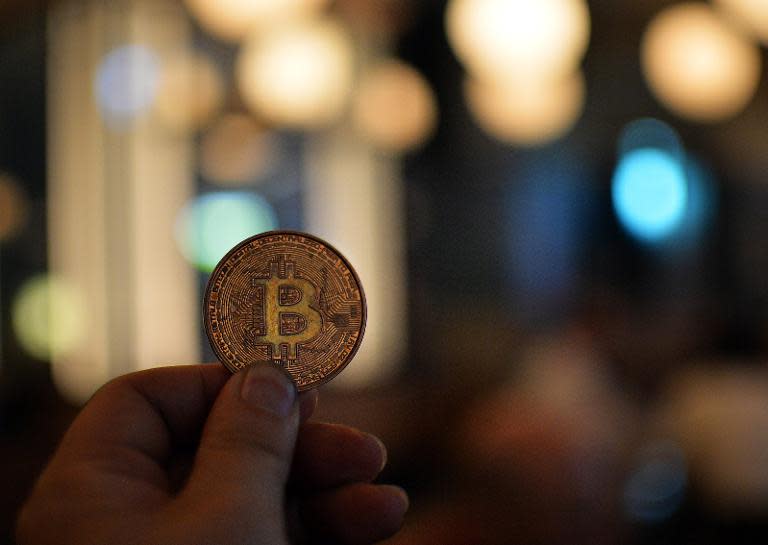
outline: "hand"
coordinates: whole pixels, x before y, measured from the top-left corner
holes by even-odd
[[[99,390],[72,424],[20,514],[17,532],[19,545],[130,545],[286,545],[290,543],[371,543],[386,538],[400,527],[407,505],[407,496],[397,487],[369,484],[384,466],[386,454],[378,439],[348,427],[306,421],[314,410],[318,395],[312,391],[299,395],[284,372],[270,365],[258,365],[232,375],[218,364],[153,369],[119,377]]]

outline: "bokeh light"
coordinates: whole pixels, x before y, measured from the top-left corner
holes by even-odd
[[[642,60],[644,72],[651,89],[662,103],[680,115],[694,120],[712,122],[726,119],[740,112],[754,96],[760,76],[761,64],[759,49],[746,38],[738,34],[705,3],[685,3],[671,6],[659,13],[649,25],[642,42]]]
[[[98,68],[94,84],[96,97],[104,118],[108,123],[119,126],[129,121],[149,108],[155,100],[160,76],[160,62],[155,52],[146,46],[138,44],[130,44],[115,48],[104,57]]]
[[[768,44],[768,3],[764,0],[714,0],[714,4],[719,8],[737,24],[749,32],[765,44]]]
[[[585,98],[585,84],[583,76],[579,71],[564,79],[555,81],[534,79],[517,81],[508,80],[488,81],[468,79],[465,84],[465,93],[470,111],[479,126],[496,138],[513,144],[535,146],[554,140],[564,135],[577,121],[582,111]]]
[[[682,221],[685,213],[688,189],[684,166],[679,159],[662,150],[651,148],[640,148],[625,154],[620,160],[613,177],[613,205],[622,224],[632,235],[643,241],[656,242],[670,236]]]
[[[206,131],[201,140],[200,157],[200,170],[207,181],[226,186],[235,186],[258,182],[259,178],[269,171],[277,153],[273,136],[246,114],[227,114],[219,119]]]
[[[258,115],[270,122],[280,126],[299,129],[317,128],[333,121],[340,115],[347,103],[352,86],[353,64],[353,48],[349,37],[341,25],[331,19],[300,20],[287,25],[278,26],[265,33],[254,35],[244,46],[237,61],[236,74],[239,90],[246,104]]]
[[[197,197],[181,211],[177,224],[177,238],[181,251],[188,261],[203,271],[210,272],[224,255],[237,243],[250,236],[277,228],[277,218],[272,206],[262,197],[254,193],[241,191],[227,191],[210,193]]]
[[[63,355],[77,346],[84,338],[86,322],[86,311],[83,298],[75,287],[60,277],[51,275],[41,275],[30,278],[23,284],[13,300],[12,319],[14,332],[21,346],[31,355],[42,360],[46,360]]]
[[[200,23],[202,27],[214,35],[224,40],[235,41],[241,40],[250,33],[260,30],[266,25],[273,25],[278,24],[287,19],[303,16],[319,11],[327,4],[327,0],[185,0],[190,11]]]
[[[620,135],[617,147],[621,165],[622,158],[632,157],[635,151],[642,156],[645,151],[652,150],[659,153],[661,168],[677,181],[669,185],[670,190],[679,185],[685,187],[684,199],[679,210],[680,218],[674,210],[654,206],[653,202],[647,202],[649,211],[653,209],[660,215],[653,218],[642,213],[644,201],[642,197],[624,206],[628,209],[621,213],[616,209],[622,223],[632,234],[648,241],[674,242],[676,250],[694,249],[714,217],[716,198],[714,176],[704,164],[686,152],[678,132],[670,125],[658,119],[650,118],[640,118],[627,124]],[[635,174],[624,172],[623,176],[652,176],[648,164],[655,162],[646,158],[628,166]],[[663,201],[665,193],[648,186],[643,190],[641,186],[646,184],[638,178],[635,182],[637,191],[652,201],[656,198]],[[645,229],[655,225],[659,232],[652,230],[650,236],[645,238],[626,225],[625,220],[638,222],[634,229]],[[666,205],[677,209],[676,201],[666,201]],[[635,221],[620,215],[636,216]],[[617,206],[617,196],[614,192],[614,205]],[[642,172],[649,168],[648,175]],[[668,216],[663,215],[664,210],[668,212]],[[614,185],[619,181],[614,177]],[[664,225],[656,225],[657,220]],[[666,217],[667,225],[661,216]],[[656,191],[654,198],[651,191]],[[656,181],[661,184],[661,178]],[[671,194],[677,196],[677,191]]]
[[[519,77],[553,77],[562,76],[576,69],[589,44],[590,18],[586,3],[581,0],[453,0],[448,5],[446,13],[446,29],[449,42],[459,58],[471,72],[480,77],[494,78],[501,74]]]
[[[360,132],[375,145],[387,151],[400,152],[412,149],[420,145],[431,135],[436,123],[437,114],[436,99],[427,81],[417,70],[402,62],[395,60],[388,60],[379,63],[363,75],[353,104],[353,121]]]
[[[613,177],[612,188],[613,205],[620,221],[630,234],[643,241],[650,242],[658,242],[673,234],[676,228],[680,226],[686,210],[687,194],[687,184],[684,166],[678,158],[662,150],[651,148],[639,148],[628,153],[621,157]]]
[[[646,446],[640,454],[639,458],[626,483],[624,491],[624,507],[626,515],[631,519],[641,522],[658,523],[672,516],[682,503],[687,485],[688,472],[684,454],[679,445],[671,441],[659,441]]]
[[[623,129],[619,138],[618,147],[619,157],[634,150],[644,148],[652,148],[665,151],[674,156],[683,157],[684,151],[680,136],[675,129],[663,121],[653,118],[641,118],[628,123]]]
[[[222,105],[224,94],[224,85],[221,74],[208,57],[201,54],[185,54],[174,57],[163,65],[155,105],[155,110],[159,119],[172,131],[184,132],[197,129],[206,124]]]
[[[272,26],[281,24],[285,21],[317,13],[325,7],[329,0],[186,0],[187,6],[203,27],[214,35],[225,40],[234,41],[242,40],[250,34],[258,32],[264,29],[266,25]]]
[[[15,178],[7,174],[0,173],[0,242],[12,239],[20,230],[26,222],[28,213],[28,202],[22,188]]]

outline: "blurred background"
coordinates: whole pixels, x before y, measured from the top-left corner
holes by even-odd
[[[768,2],[757,0],[666,1],[552,0],[3,0],[0,14],[0,542],[11,542],[14,513],[69,422],[95,389],[115,375],[152,366],[215,360],[201,329],[201,297],[209,272],[228,248],[249,235],[276,228],[308,230],[330,241],[355,264],[369,299],[369,323],[362,349],[343,375],[323,389],[319,417],[363,427],[384,437],[391,462],[382,479],[403,485],[412,497],[412,512],[393,545],[761,543],[768,534],[768,219],[768,81],[763,70],[768,42]]]

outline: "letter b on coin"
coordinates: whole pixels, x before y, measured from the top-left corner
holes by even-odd
[[[322,317],[319,311],[311,306],[317,299],[317,288],[308,280],[295,277],[295,264],[286,261],[284,274],[280,274],[278,262],[271,265],[271,273],[268,279],[253,281],[256,292],[254,308],[254,322],[256,326],[256,344],[268,344],[271,348],[272,359],[284,363],[297,360],[297,345],[313,340],[322,330]]]

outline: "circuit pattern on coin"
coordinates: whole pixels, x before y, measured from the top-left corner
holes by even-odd
[[[327,382],[341,371],[353,357],[361,342],[366,322],[365,297],[358,277],[346,259],[327,243],[311,235],[288,231],[274,231],[251,237],[238,244],[219,263],[209,279],[204,302],[204,323],[211,346],[222,363],[233,372],[258,362],[269,362],[282,366],[292,377],[299,390],[306,390]]]

